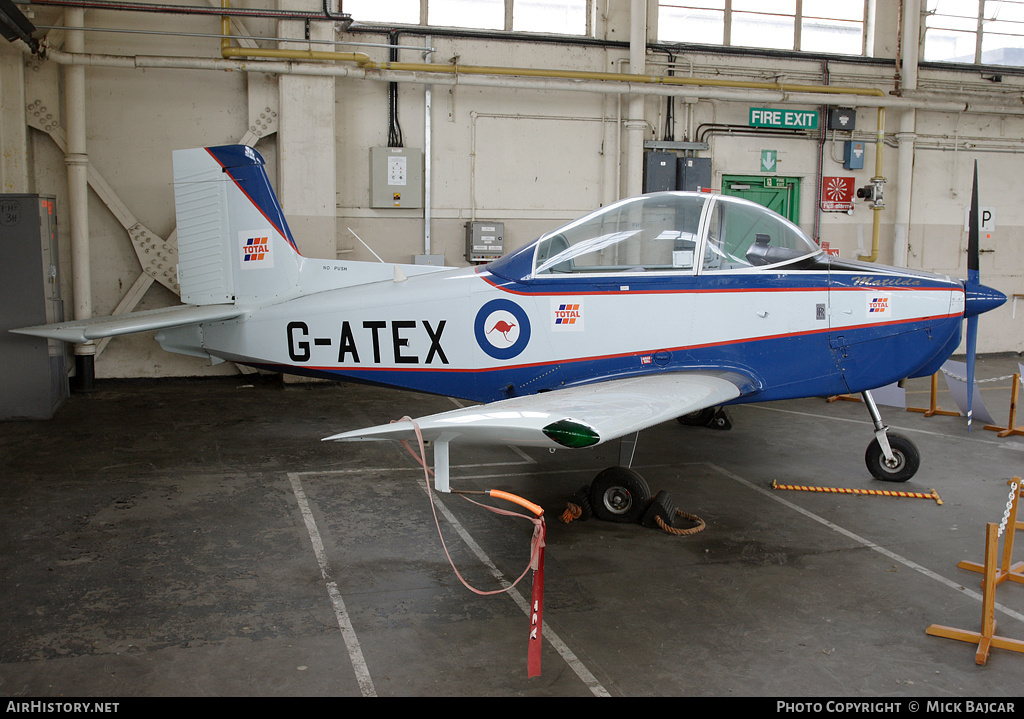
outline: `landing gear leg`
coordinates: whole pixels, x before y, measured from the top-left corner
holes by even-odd
[[[620,439],[619,464],[624,467],[631,467],[638,438],[639,432],[635,432],[631,434],[624,436]]]
[[[881,416],[870,392],[866,391],[861,394],[865,405],[868,409],[874,428],[875,439],[869,445],[865,454],[865,463],[873,477],[882,481],[905,482],[915,475],[920,465],[920,454],[913,442],[903,435],[888,432],[888,428],[882,421]]]
[[[874,428],[875,439],[878,443],[884,456],[886,462],[894,462],[895,459],[890,446],[887,433],[888,427],[884,425],[880,413],[870,391],[864,391],[861,395],[871,417]]]

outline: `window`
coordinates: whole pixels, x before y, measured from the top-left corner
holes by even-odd
[[[741,269],[777,264],[819,253],[821,249],[797,227],[777,214],[768,211],[762,206],[746,201],[722,196],[717,198],[709,222],[707,244],[705,248],[702,266],[702,271],[717,271]]]
[[[1024,66],[1024,0],[928,0],[924,22],[925,35],[924,61],[976,63]]]
[[[725,0],[690,0],[686,2],[663,2],[659,4],[658,39],[664,42],[698,42],[708,44],[727,44],[725,37]]]
[[[865,0],[849,0],[840,3],[833,0],[728,0],[668,0],[659,3],[658,40],[664,42],[683,42],[860,55],[865,52],[866,6]]]
[[[796,18],[795,11],[795,0],[773,0],[769,2],[754,0],[733,0],[731,14],[730,45],[791,50],[797,49],[795,37]]]
[[[482,29],[495,29],[500,30],[505,28],[505,5],[504,0],[428,0],[427,5],[427,22],[431,25],[451,27],[468,27]]]
[[[420,0],[390,0],[384,3],[377,0],[344,0],[342,7],[343,11],[351,15],[354,22],[368,22],[393,23],[415,25],[420,23]]]
[[[587,0],[515,0],[513,7],[513,22],[512,29],[516,31],[563,34],[585,34],[587,25]]]
[[[865,10],[863,2],[835,2],[835,0],[803,0],[801,21],[800,50],[811,52],[826,52],[857,55],[864,54]]]
[[[424,16],[427,24],[435,26],[544,33],[584,35],[588,32],[587,21],[588,9],[595,0],[386,0],[344,0],[343,8],[356,22],[393,23],[417,25]]]
[[[700,196],[672,194],[654,194],[628,200],[611,205],[544,236],[537,245],[534,276],[563,275],[567,273],[630,273],[654,271],[682,271],[692,274],[701,216],[707,198]]]

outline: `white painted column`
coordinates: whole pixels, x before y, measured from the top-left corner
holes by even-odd
[[[912,188],[916,133],[916,109],[906,109],[901,113],[898,137],[895,216],[893,262],[895,266],[907,267],[909,257],[909,232],[911,217]],[[906,0],[903,14],[902,41],[903,54],[901,72],[903,91],[912,91],[917,89],[921,0]]]
[[[86,104],[85,67],[80,65],[68,65],[64,67],[65,79],[65,107],[64,120],[67,130],[67,150],[65,155],[68,177],[68,187],[74,308],[74,318],[78,320],[92,317],[91,257],[88,206],[88,159],[86,141]],[[95,343],[88,342],[74,347],[79,388],[91,389],[94,373]],[[67,30],[65,48],[70,53],[83,53],[85,49],[84,30]],[[65,11],[65,23],[67,27],[85,27],[84,8],[70,8]]]
[[[278,195],[299,249],[304,256],[336,260],[336,191],[335,78],[292,75],[282,75],[279,80],[280,115],[278,135]],[[318,0],[278,0],[278,8],[283,9],[322,12],[322,2]],[[310,22],[310,39],[334,39],[334,23],[323,21]],[[299,21],[281,21],[279,31],[281,37],[304,38],[305,24]],[[286,49],[307,49],[309,44],[299,42],[280,44]],[[313,49],[323,49],[330,46],[315,45]]]
[[[14,45],[5,41],[0,48],[0,129],[0,193],[24,193],[29,192],[27,148],[27,126],[25,120],[25,109],[24,56]]]
[[[632,197],[642,194],[643,184],[643,142],[646,125],[644,118],[645,112],[645,101],[643,95],[635,94],[629,97],[628,114],[625,121],[626,135],[626,160],[624,190],[624,197]],[[646,70],[647,10],[647,0],[631,0],[630,17],[630,74],[644,74]]]

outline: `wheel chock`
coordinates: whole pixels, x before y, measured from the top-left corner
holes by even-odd
[[[673,520],[676,510],[674,503],[667,491],[661,490],[656,495],[648,507],[641,521],[642,526],[649,528],[653,528],[659,525],[656,519],[660,518],[662,521],[670,524]]]
[[[650,528],[659,527],[668,533],[680,536],[694,534],[703,530],[706,526],[703,520],[694,515],[688,514],[677,509],[667,491],[660,490],[649,505],[641,521],[642,526]],[[672,526],[676,516],[695,522],[695,526],[681,529]]]
[[[711,420],[707,425],[710,428],[720,430],[729,430],[733,427],[731,421],[726,413],[723,409],[718,409]]]

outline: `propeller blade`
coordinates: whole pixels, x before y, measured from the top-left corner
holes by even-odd
[[[980,227],[979,216],[978,183],[978,166],[975,160],[971,202],[969,216],[968,257],[968,282],[974,284],[980,284],[979,257],[980,253],[979,244]]]
[[[980,253],[979,242],[980,228],[978,188],[978,163],[975,159],[969,222],[968,251],[968,280],[965,288],[969,296],[971,289],[980,289],[980,264],[979,259]],[[974,389],[975,363],[978,323],[978,317],[976,313],[967,319],[967,407],[967,426],[970,433],[972,422],[972,409]]]
[[[978,321],[978,315],[967,318],[967,328],[966,332],[967,346],[967,424],[968,430],[970,433],[972,421],[972,409],[974,389],[975,365],[975,359],[977,339]]]

